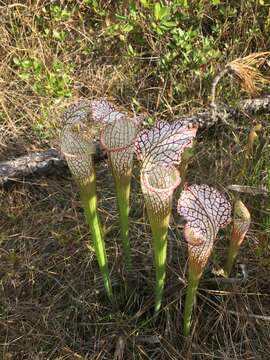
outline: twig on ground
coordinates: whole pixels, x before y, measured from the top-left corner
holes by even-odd
[[[114,360],[122,360],[124,357],[124,352],[126,344],[126,338],[122,335],[120,335],[117,340],[116,345],[116,346],[114,354]]]
[[[260,315],[249,313],[241,313],[236,311],[230,310],[226,311],[230,314],[234,314],[233,315],[252,318],[265,321],[270,321],[270,316]]]

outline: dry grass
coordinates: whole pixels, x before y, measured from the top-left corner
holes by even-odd
[[[210,271],[222,264],[227,246],[226,233],[222,235],[211,263],[200,286],[192,340],[185,340],[182,335],[182,317],[185,286],[186,247],[181,234],[182,225],[178,216],[174,213],[169,238],[168,280],[166,287],[164,305],[158,319],[153,319],[153,298],[154,276],[152,261],[150,230],[146,220],[138,182],[134,177],[131,216],[131,240],[134,263],[136,267],[131,274],[126,274],[122,266],[117,219],[112,181],[106,163],[98,165],[100,209],[104,225],[115,298],[114,304],[108,304],[94,255],[89,245],[89,236],[75,188],[67,174],[62,178],[33,179],[28,182],[14,185],[1,196],[1,246],[0,251],[1,269],[1,354],[4,359],[118,359],[112,355],[120,353],[119,344],[124,343],[124,359],[266,359],[270,350],[269,337],[270,326],[269,287],[269,266],[261,265],[261,258],[254,252],[254,248],[260,245],[260,225],[254,221],[247,241],[240,254],[239,263],[244,263],[249,279],[245,283],[221,284]],[[199,173],[201,166],[204,170],[204,162],[208,162],[206,155],[216,158],[216,166],[210,183],[220,187],[230,183],[231,176],[237,169],[224,166],[224,157],[229,165],[235,149],[229,151],[223,146],[227,138],[223,138],[224,143],[221,148],[215,140],[209,140],[208,155],[203,148],[204,144],[198,142],[196,154],[191,169],[189,176],[190,181],[205,182],[208,176]],[[254,199],[246,199],[247,206],[252,206]],[[242,274],[237,265],[233,275]],[[211,141],[217,153],[211,154]],[[223,179],[220,183],[220,171],[223,167]],[[256,208],[253,219],[261,212]]]
[[[267,199],[259,196],[240,196],[252,213],[252,226],[238,259],[233,275],[241,274],[241,263],[248,273],[246,282],[224,284],[214,274],[224,260],[229,232],[223,232],[200,286],[192,339],[184,339],[182,335],[182,318],[186,281],[186,245],[182,238],[182,223],[175,210],[169,235],[168,274],[163,308],[158,318],[153,318],[153,300],[154,277],[150,228],[146,219],[137,173],[133,180],[131,220],[131,239],[133,260],[136,266],[130,274],[126,274],[122,265],[114,190],[106,163],[100,163],[97,170],[101,214],[104,226],[115,299],[113,304],[107,303],[94,254],[89,243],[89,235],[75,187],[68,172],[61,177],[31,178],[1,190],[0,200],[0,358],[7,360],[65,360],[69,359],[114,360],[245,359],[269,359],[270,311],[269,292],[270,256],[269,241],[263,224],[267,216]],[[61,126],[61,114],[65,106],[78,96],[93,97],[107,95],[132,111],[132,97],[139,101],[139,111],[148,110],[153,116],[167,118],[185,111],[194,111],[194,105],[202,106],[205,100],[198,91],[190,98],[190,93],[182,95],[185,100],[173,98],[169,90],[178,78],[173,74],[163,82],[153,75],[153,61],[139,60],[135,66],[130,59],[119,55],[118,48],[113,52],[113,44],[103,43],[101,33],[89,33],[85,22],[80,22],[76,16],[63,23],[45,16],[45,24],[50,29],[50,37],[41,36],[38,19],[43,13],[42,9],[49,1],[26,2],[0,1],[0,29],[1,33],[0,56],[0,158],[4,159],[51,146],[58,146],[58,133]],[[269,162],[269,122],[267,118],[243,119],[231,128],[220,125],[200,133],[189,168],[188,181],[213,185],[225,191],[227,186],[233,183],[249,185],[266,185]],[[70,71],[72,94],[71,98],[55,97],[50,93],[38,94],[32,88],[34,79],[21,79],[19,70],[11,63],[15,55],[26,59],[37,56],[41,61],[43,68],[51,72],[55,58],[65,65],[74,65]],[[261,48],[269,41],[268,37],[257,30],[246,39],[246,19],[251,29],[257,24],[253,13],[245,13],[245,2],[241,5],[242,19],[237,19],[232,32],[239,28],[239,38],[245,47],[235,44],[228,54],[242,55],[243,50],[253,52],[255,44]],[[241,175],[247,138],[252,124],[259,121],[263,126],[244,177]],[[97,58],[82,54],[82,49],[94,39],[98,42],[101,54]],[[64,44],[56,40],[51,33],[53,28],[67,31],[68,37]],[[217,41],[225,41],[231,24],[227,21]],[[78,6],[86,17],[83,1],[77,1]],[[157,46],[150,34],[146,28],[151,46]],[[232,45],[236,38],[232,37],[228,40]],[[233,201],[235,195],[227,193]],[[189,78],[191,91],[193,83]]]
[[[270,78],[265,76],[260,72],[259,68],[266,64],[268,59],[270,56],[270,52],[262,52],[258,53],[251,54],[243,58],[236,59],[231,62],[227,65],[232,71],[236,77],[240,80],[245,91],[250,95],[258,95],[265,86],[269,84]]]
[[[50,131],[49,136],[50,140],[53,146],[55,135],[61,126],[60,117],[66,105],[79,96],[95,97],[105,95],[116,98],[121,98],[124,105],[127,98],[127,91],[135,85],[130,78],[131,70],[127,62],[119,66],[113,58],[99,63],[91,58],[82,54],[83,43],[89,43],[89,36],[86,29],[77,30],[77,20],[71,20],[64,24],[64,30],[68,32],[68,41],[63,44],[51,36],[45,36],[39,27],[39,19],[43,18],[50,32],[57,27],[62,27],[57,22],[43,13],[44,6],[48,6],[50,2],[38,2],[32,6],[29,1],[27,5],[10,2],[10,6],[0,1],[1,20],[0,25],[1,36],[0,53],[0,110],[1,128],[0,137],[1,153],[8,154],[13,143],[23,143],[24,150],[15,145],[18,155],[27,149],[33,150],[49,143],[45,133]],[[67,67],[73,65],[68,72],[72,89],[72,97],[68,99],[54,97],[54,88],[45,90],[40,94],[32,90],[35,79],[40,83],[48,86],[44,77],[54,73],[53,68],[56,61]],[[13,59],[17,57],[26,60],[37,58],[42,69],[37,75],[32,74],[32,67],[28,70],[31,76],[27,79],[21,77],[22,69],[14,67]],[[37,124],[41,125],[41,134],[36,132]]]

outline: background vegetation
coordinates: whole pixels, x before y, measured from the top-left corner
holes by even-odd
[[[138,182],[134,177],[131,217],[132,252],[137,268],[128,281],[123,270],[120,256],[114,194],[106,163],[98,166],[100,206],[109,250],[109,260],[117,299],[112,309],[105,298],[76,190],[68,172],[61,177],[35,178],[2,190],[0,203],[0,353],[3,359],[121,359],[121,343],[124,347],[124,359],[269,359],[270,312],[269,291],[270,257],[269,239],[270,227],[269,200],[261,196],[241,196],[252,214],[252,225],[246,242],[240,253],[239,262],[248,274],[247,282],[219,287],[213,279],[213,273],[222,262],[228,242],[228,232],[222,235],[200,288],[193,341],[184,341],[181,328],[185,281],[185,265],[186,247],[181,235],[182,225],[178,216],[174,214],[169,240],[168,280],[164,307],[158,320],[152,321],[154,274],[151,265],[151,238]],[[108,96],[130,111],[148,112],[147,127],[158,118],[170,119],[185,114],[191,114],[209,105],[209,92],[214,74],[230,60],[253,52],[270,50],[270,7],[267,1],[242,0],[232,1],[208,0],[139,1],[81,0],[59,1],[31,0],[19,1],[0,0],[0,160],[53,146],[58,147],[62,113],[67,104],[79,96],[93,97]],[[269,115],[261,117],[244,117],[230,126],[220,124],[200,133],[188,173],[188,181],[213,185],[221,189],[233,183],[270,188],[269,151]],[[226,79],[218,96],[232,105],[245,96],[236,82]],[[242,172],[248,135],[253,125],[258,123],[263,124],[244,173]],[[132,283],[133,293],[123,284],[127,281]],[[237,266],[234,276],[240,271]]]

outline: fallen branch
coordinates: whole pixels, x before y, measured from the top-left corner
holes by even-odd
[[[40,175],[38,176],[47,175],[58,175],[63,174],[64,170],[67,169],[67,165],[66,161],[60,152],[55,149],[50,149],[45,151],[37,152],[14,159],[8,161],[0,162],[0,185],[3,185],[9,182],[16,181],[20,180],[32,175]],[[98,145],[95,157],[97,161],[101,161],[105,158],[105,154],[101,150]]]
[[[216,104],[212,104],[210,109],[203,112],[198,113],[193,116],[189,117],[183,117],[178,120],[185,120],[198,125],[199,127],[204,129],[212,126],[219,121],[226,124],[230,123],[230,120],[235,120],[240,117],[246,115],[270,114],[270,95],[266,95],[265,97],[260,98],[248,99],[240,101],[237,108],[231,107],[223,103]]]
[[[241,111],[242,111],[253,114],[262,113],[270,113],[270,95],[260,98],[250,99],[242,100],[239,107]]]
[[[21,179],[26,177],[35,173],[39,175],[47,174],[54,171],[58,171],[67,165],[66,163],[57,150],[51,149],[46,151],[40,152],[36,152],[32,154],[20,157],[12,160],[6,161],[0,163],[0,184],[3,184],[9,181]]]
[[[17,181],[32,175],[40,175],[61,174],[67,166],[66,162],[60,152],[54,149],[33,153],[16,159],[0,162],[0,186],[11,181]],[[243,112],[251,114],[266,113],[270,113],[270,96],[266,96],[262,98],[244,100],[239,103],[238,110],[224,105],[218,105],[216,116],[214,118],[210,109],[190,117],[183,117],[178,120],[186,120],[194,124],[198,124],[199,128],[208,128],[212,126],[219,120],[225,123],[240,116],[242,111]],[[96,160],[99,161],[103,160],[105,156],[97,143]]]

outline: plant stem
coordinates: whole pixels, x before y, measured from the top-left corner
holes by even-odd
[[[130,186],[131,176],[121,178],[121,180],[115,177],[115,181],[117,201],[120,223],[120,231],[125,262],[128,270],[130,270],[132,265],[131,258],[131,254],[129,238],[129,220],[128,222],[129,208]]]
[[[196,267],[195,265],[195,269],[193,269],[189,262],[188,283],[187,292],[185,300],[184,314],[183,323],[183,330],[184,336],[188,336],[190,334],[191,322],[192,314],[196,301],[196,295],[199,282],[202,272],[197,272]]]
[[[154,257],[155,269],[156,273],[155,294],[155,312],[158,312],[160,310],[163,294],[165,282],[166,270],[167,243],[167,236],[170,216],[170,212],[162,219],[154,214],[150,211],[148,211],[148,215],[151,227],[153,238]]]
[[[80,188],[80,192],[81,198],[84,208],[86,217],[91,233],[94,247],[99,266],[103,279],[104,284],[107,294],[110,299],[112,298],[112,290],[108,268],[108,264],[105,247],[102,231],[101,224],[98,216],[97,209],[96,183],[94,171],[93,173],[88,181],[79,184]]]
[[[192,157],[192,151],[190,148],[186,148],[183,153],[182,156],[180,165],[179,169],[181,181],[179,188],[177,189],[179,192],[179,196],[181,192],[184,189],[186,180],[187,170],[189,162]]]
[[[231,245],[230,244],[229,248],[226,261],[224,268],[224,276],[228,278],[230,276],[232,269],[233,266],[238,252],[238,249]]]

